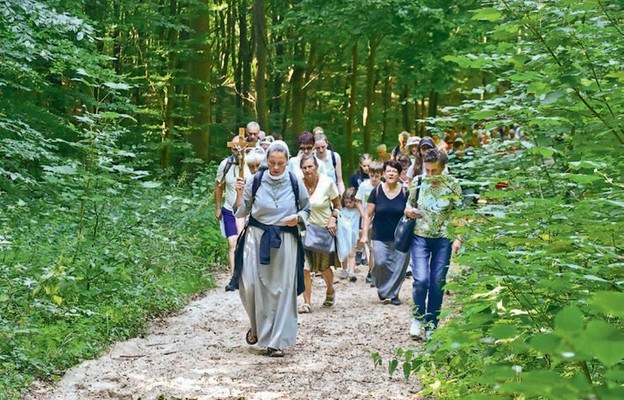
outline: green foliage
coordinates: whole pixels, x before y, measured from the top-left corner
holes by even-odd
[[[94,45],[87,38],[93,31],[84,21],[55,11],[49,6],[33,1],[0,3],[0,10],[14,24],[12,28],[2,21],[0,28],[5,54],[11,51],[20,56],[0,66],[0,173],[0,398],[16,399],[33,379],[51,380],[85,358],[94,357],[113,341],[127,338],[143,332],[149,318],[177,309],[196,293],[204,291],[213,284],[212,276],[225,256],[218,226],[212,215],[210,182],[214,182],[215,164],[193,177],[183,174],[174,180],[162,180],[147,169],[151,162],[144,141],[127,140],[136,120],[127,100],[129,85],[102,64],[102,58],[91,55]]]
[[[194,182],[192,192],[182,180],[176,185],[165,184],[158,188],[145,187],[138,182],[122,182],[114,173],[74,171],[50,168],[47,172],[48,184],[33,198],[29,198],[22,192],[4,196],[0,213],[2,258],[0,262],[0,304],[2,323],[0,346],[0,392],[3,398],[16,398],[19,388],[28,384],[33,378],[50,379],[81,360],[95,356],[112,341],[125,339],[142,332],[148,318],[179,308],[191,296],[211,286],[215,265],[224,261],[225,253],[219,243],[223,242],[207,201],[211,196],[205,183],[214,180],[214,171]],[[87,194],[81,187],[88,178],[92,186]]]
[[[422,395],[440,398],[540,398],[557,399],[586,398],[615,399],[624,397],[624,329],[622,325],[624,263],[621,240],[624,234],[624,185],[621,180],[624,165],[621,157],[623,132],[620,121],[624,96],[617,77],[624,64],[613,55],[622,53],[621,7],[603,2],[551,2],[491,1],[474,13],[473,20],[498,23],[479,53],[453,55],[446,58],[463,68],[479,70],[496,78],[497,83],[466,90],[476,98],[447,109],[451,121],[483,120],[487,129],[503,123],[520,123],[528,135],[522,142],[494,142],[487,151],[477,151],[472,159],[456,165],[454,171],[473,175],[471,185],[480,187],[480,207],[463,213],[469,223],[459,230],[469,239],[460,263],[468,266],[446,287],[454,293],[451,312],[460,314],[448,320],[428,344],[411,372],[418,374],[424,389]]]

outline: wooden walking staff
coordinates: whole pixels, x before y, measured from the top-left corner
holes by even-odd
[[[227,143],[227,147],[236,149],[238,153],[237,156],[239,163],[239,177],[244,178],[245,154],[245,150],[249,144],[246,140],[245,135],[245,127],[239,128],[239,132],[238,136],[231,141]]]

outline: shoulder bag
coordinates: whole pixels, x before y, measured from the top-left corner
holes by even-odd
[[[401,252],[406,253],[410,250],[416,220],[403,215],[399,221],[395,230],[394,239],[395,249]],[[420,189],[422,181],[422,176],[418,177],[417,187],[413,204],[417,207]]]

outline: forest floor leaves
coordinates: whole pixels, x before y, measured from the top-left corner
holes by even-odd
[[[136,400],[219,399],[415,399],[419,388],[414,376],[407,381],[399,370],[389,377],[388,361],[395,356],[397,348],[421,348],[421,343],[412,341],[408,334],[411,310],[411,278],[406,279],[401,292],[402,306],[384,305],[378,300],[376,291],[364,282],[364,266],[358,274],[358,281],[354,283],[341,279],[336,285],[336,305],[330,308],[322,307],[325,286],[321,277],[314,278],[312,300],[313,313],[300,315],[297,345],[286,350],[286,357],[279,359],[266,357],[264,349],[246,344],[245,339],[248,323],[238,293],[224,292],[225,274],[218,278],[218,289],[209,292],[202,298],[191,303],[177,315],[152,323],[146,336],[116,344],[97,359],[87,361],[69,370],[56,385],[36,384],[22,400],[61,400],[132,399]],[[371,355],[377,351],[383,359],[383,365],[375,367]]]

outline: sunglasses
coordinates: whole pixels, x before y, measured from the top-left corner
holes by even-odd
[[[300,150],[307,151],[311,150],[315,147],[311,145],[306,145],[308,146],[300,146]]]

